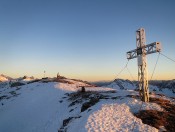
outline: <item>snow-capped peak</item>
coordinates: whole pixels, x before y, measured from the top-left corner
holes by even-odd
[[[12,80],[12,78],[8,76],[1,74],[0,77],[0,82],[5,82],[11,80]]]

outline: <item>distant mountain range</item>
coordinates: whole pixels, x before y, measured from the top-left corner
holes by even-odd
[[[26,81],[30,81],[36,79],[32,76],[30,77],[26,76],[17,78],[13,78],[2,74],[0,76],[0,82],[6,82],[14,80],[21,80]]]
[[[171,80],[157,80],[151,81],[148,83],[154,86],[156,86],[160,89],[162,89],[166,88],[171,89],[174,93],[175,91],[175,79]]]
[[[121,79],[116,79],[113,81],[103,81],[91,82],[91,84],[93,84],[97,86],[105,86],[113,88],[116,88],[117,87],[121,89],[134,89],[138,88],[138,82],[136,81],[132,81],[125,79],[127,80]],[[166,89],[166,88],[169,89],[175,93],[175,79],[171,80],[155,80],[149,81],[150,86],[151,87],[149,88],[154,87],[156,86],[159,90]],[[37,79],[33,77],[34,76],[28,77],[29,76],[20,77],[15,79],[11,77],[1,74],[0,77],[0,82],[7,82],[11,80],[22,81],[31,81]],[[86,83],[88,83],[87,81]]]
[[[98,81],[94,82],[89,82],[93,84],[94,84],[98,86],[105,86],[110,84],[114,81]]]
[[[98,86],[105,86],[113,88],[116,88],[117,87],[121,89],[138,89],[138,82],[136,81],[132,81],[125,79],[127,80],[121,79],[116,79],[113,81],[102,81],[94,82],[92,83]],[[171,80],[155,80],[149,81],[149,84],[151,89],[155,89],[155,87],[159,90],[168,89],[172,91],[174,94],[175,92],[175,79]]]
[[[2,74],[0,76],[0,82],[4,82],[14,79],[10,77]]]

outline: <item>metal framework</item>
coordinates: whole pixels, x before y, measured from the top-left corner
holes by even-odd
[[[127,59],[130,59],[137,58],[138,62],[138,75],[139,89],[139,93],[141,97],[141,99],[145,102],[149,102],[149,96],[148,79],[147,64],[147,60],[146,55],[158,52],[162,51],[161,50],[161,46],[160,42],[154,42],[150,44],[146,45],[145,29],[141,28],[136,31],[136,44],[137,48],[133,50],[127,52]]]

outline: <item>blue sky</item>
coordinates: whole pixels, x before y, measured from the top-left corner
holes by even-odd
[[[110,80],[115,78],[117,73],[123,68],[127,61],[126,56],[126,52],[136,48],[136,41],[135,32],[139,27],[144,27],[146,31],[146,39],[148,44],[155,41],[160,41],[163,46],[162,52],[171,58],[175,58],[175,7],[175,1],[171,0],[146,0],[148,1],[139,0],[58,0],[0,0],[0,7],[0,73],[15,77],[23,76],[25,75],[39,77],[37,78],[43,77],[43,71],[46,70],[46,75],[51,77],[56,76],[57,72],[64,76],[71,78],[77,78],[90,81],[105,80]],[[163,57],[161,56],[153,79],[170,79],[175,78],[173,73],[175,64]],[[148,66],[149,76],[150,76],[155,64],[157,54],[148,55]],[[137,60],[135,59],[129,62],[128,67],[136,80],[137,78]],[[126,70],[118,77],[131,79],[131,78]]]

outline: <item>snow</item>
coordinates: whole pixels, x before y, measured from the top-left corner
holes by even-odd
[[[69,84],[63,83],[59,83],[56,85],[54,86],[57,88],[67,92],[75,92],[82,89],[80,88],[82,87],[78,87],[79,82],[78,84],[74,82],[76,84]],[[114,91],[114,89],[110,88],[95,87],[86,87],[86,89],[85,87],[86,91]]]
[[[164,109],[160,107],[160,106],[154,103],[143,103],[139,100],[131,98],[122,98],[124,99],[114,100],[105,100],[101,101],[94,106],[89,109],[91,109],[90,111],[86,111],[80,114],[82,116],[79,120],[73,121],[70,125],[68,129],[69,132],[79,130],[79,132],[87,132],[85,131],[91,132],[95,131],[96,132],[109,132],[107,131],[114,132],[119,132],[131,131],[134,127],[134,131],[135,132],[141,131],[145,132],[148,131],[155,132],[159,131],[155,128],[142,123],[143,122],[132,114],[138,112],[142,104],[142,110],[147,110],[149,109],[161,111]],[[120,96],[120,93],[115,93]],[[134,125],[135,120],[136,121],[135,126],[135,128]]]
[[[48,120],[53,118],[59,108],[58,101],[57,96],[59,97],[60,92],[56,92],[58,91],[52,87],[50,90],[51,84],[40,84],[38,85],[32,85],[32,89],[28,89],[28,87],[26,87],[20,92],[24,92],[19,97],[14,100],[12,100],[1,107],[0,108],[0,118],[1,116],[0,123],[0,131],[4,132],[6,131],[11,132],[12,130],[18,132],[22,131],[29,132],[33,131],[42,132],[45,128],[45,124],[47,124]]]
[[[55,131],[60,127],[61,127],[63,119],[64,119],[69,116],[69,112],[67,108],[68,105],[67,102],[60,103],[59,100],[60,101],[66,92],[76,91],[76,85],[57,83],[49,82],[51,83],[36,83],[30,84],[20,87],[21,89],[16,92],[20,94],[20,95],[16,97],[11,97],[9,93],[11,91],[13,91],[17,89],[15,88],[1,88],[1,92],[3,92],[3,95],[7,95],[12,98],[8,99],[5,99],[0,102],[4,104],[5,105],[0,105],[0,132],[8,131],[9,132],[28,132],[35,131],[33,132]]]
[[[133,84],[133,83],[128,80],[116,79],[115,81],[105,87],[114,88],[118,90],[121,90],[123,87],[126,91],[126,89],[133,90],[137,87]]]
[[[80,90],[79,85],[87,85],[77,81],[67,79],[74,83],[72,84],[53,82],[44,83],[40,82],[37,82],[16,87],[10,88],[8,84],[6,85],[0,86],[0,97],[5,95],[10,98],[5,98],[0,100],[0,132],[57,132],[62,126],[63,120],[72,117],[81,117],[70,121],[70,122],[66,128],[68,132],[78,131],[79,132],[90,132],[94,131],[99,132],[105,132],[112,131],[116,132],[121,131],[130,132],[133,128],[135,120],[136,121],[134,129],[135,132],[142,131],[149,131],[154,132],[158,131],[157,129],[148,125],[141,123],[143,122],[132,114],[139,111],[141,104],[142,106],[142,110],[146,110],[151,109],[160,111],[164,111],[160,106],[154,103],[143,103],[138,99],[130,98],[126,95],[138,95],[138,92],[134,91],[132,85],[125,84],[129,89],[131,86],[131,90],[122,90],[115,84],[111,84],[110,87],[86,87],[86,91],[96,91],[100,92],[109,91],[116,91],[116,93],[103,93],[104,95],[108,95],[111,97],[121,97],[115,100],[113,99],[102,99],[96,104],[85,111],[81,113],[81,108],[82,104],[77,104],[73,106],[69,106],[70,102],[67,98],[65,94],[75,92]],[[16,93],[14,96],[11,92],[16,91]],[[73,109],[72,113],[70,111]]]
[[[141,120],[136,118],[130,111],[128,106],[125,104],[120,104],[122,105],[115,103],[117,104],[106,104],[102,106],[100,110],[96,111],[92,114],[89,117],[86,126],[87,131],[90,132],[94,131],[99,132],[122,132],[129,132],[133,130],[134,124],[133,120],[136,121],[135,129],[136,128],[137,130],[135,131],[146,131],[144,132],[151,131],[157,131],[157,129],[144,124],[143,124]]]
[[[5,82],[9,80],[5,77],[0,75],[0,80],[1,82]]]
[[[77,87],[80,86],[89,86],[89,85],[83,82],[78,81],[69,79],[64,79],[65,81],[72,82],[74,85],[75,83]]]
[[[150,92],[158,94],[162,94],[168,97],[174,97],[175,96],[175,92],[174,94],[173,91],[168,88],[165,88],[161,89],[161,92],[160,89],[156,86],[154,86],[150,85]]]
[[[0,82],[6,82],[13,79],[13,78],[10,77],[3,74],[0,74]]]
[[[127,105],[129,108],[130,106],[130,111],[134,113],[137,113],[140,109],[141,106],[141,110],[150,110],[151,109],[152,110],[163,111],[164,109],[160,107],[160,106],[155,103],[149,103],[143,102],[137,99],[129,98],[125,98],[119,101],[118,102],[122,104],[123,103]]]
[[[27,78],[22,80],[23,81],[31,81],[36,80],[31,78]]]

